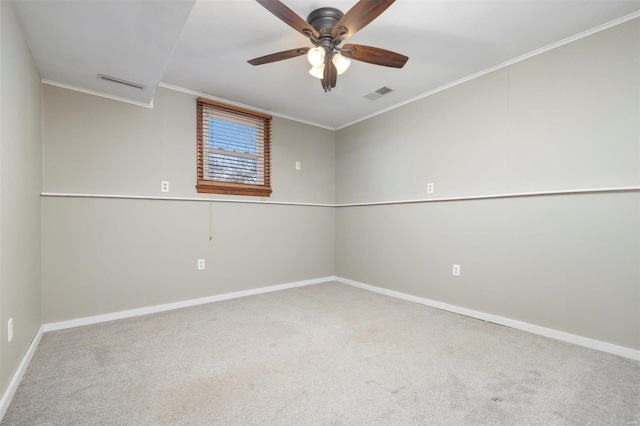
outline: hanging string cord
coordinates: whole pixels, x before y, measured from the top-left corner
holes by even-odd
[[[209,211],[209,241],[212,241],[213,237],[213,202],[212,197],[210,194]]]

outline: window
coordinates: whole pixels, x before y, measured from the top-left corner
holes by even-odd
[[[271,194],[270,179],[270,132],[271,116],[216,102],[201,98],[197,99],[197,141],[198,157],[197,168],[198,174],[197,189],[199,193],[212,193],[236,195],[250,195],[267,197]]]

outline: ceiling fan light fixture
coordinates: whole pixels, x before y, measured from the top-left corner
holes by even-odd
[[[309,74],[316,78],[321,79],[323,79],[324,75],[324,69],[325,65],[323,64],[318,65],[320,66],[314,66],[310,69]]]
[[[324,63],[325,55],[325,49],[320,47],[315,47],[311,49],[310,49],[307,54],[308,60],[311,65],[315,67],[322,65]]]
[[[337,74],[340,75],[344,73],[349,67],[351,63],[351,61],[343,56],[341,53],[338,53],[333,56],[332,61],[334,65],[335,65],[337,70]]]

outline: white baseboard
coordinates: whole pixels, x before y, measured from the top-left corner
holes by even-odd
[[[86,325],[133,317],[192,306],[271,292],[321,283],[335,281],[336,276],[306,280],[235,292],[195,299],[160,305],[129,310],[53,323],[43,324],[38,330],[13,377],[0,401],[0,422],[4,416],[8,408],[20,382],[32,358],[44,332],[66,329]]]
[[[42,326],[41,326],[34,337],[11,380],[0,401],[0,421],[2,420],[23,377],[40,341],[44,331]]]
[[[43,327],[44,332],[53,331],[116,320],[140,316],[155,313],[226,300],[265,293],[333,281],[336,281],[334,276],[325,277],[295,282],[241,291],[183,301],[129,310],[82,318],[52,323],[44,324]]]
[[[539,335],[605,352],[640,361],[640,351],[568,333],[531,324],[495,315],[456,306],[432,300],[410,295],[396,291],[374,286],[349,279],[340,277],[335,277],[335,281],[363,289],[393,297],[429,306],[459,314],[506,326]]]
[[[640,361],[640,351],[543,327],[515,320],[456,306],[366,284],[345,278],[333,276],[307,280],[259,288],[166,304],[59,322],[42,325],[36,334],[0,401],[0,422],[6,412],[21,380],[32,358],[44,332],[59,330],[144,315],[148,314],[243,297],[310,285],[334,281],[386,295],[483,320],[586,347]]]

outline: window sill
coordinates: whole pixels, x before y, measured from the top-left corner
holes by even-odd
[[[269,197],[272,191],[270,186],[251,185],[205,181],[199,181],[196,187],[198,193],[210,193],[214,194],[237,195],[250,196]]]

